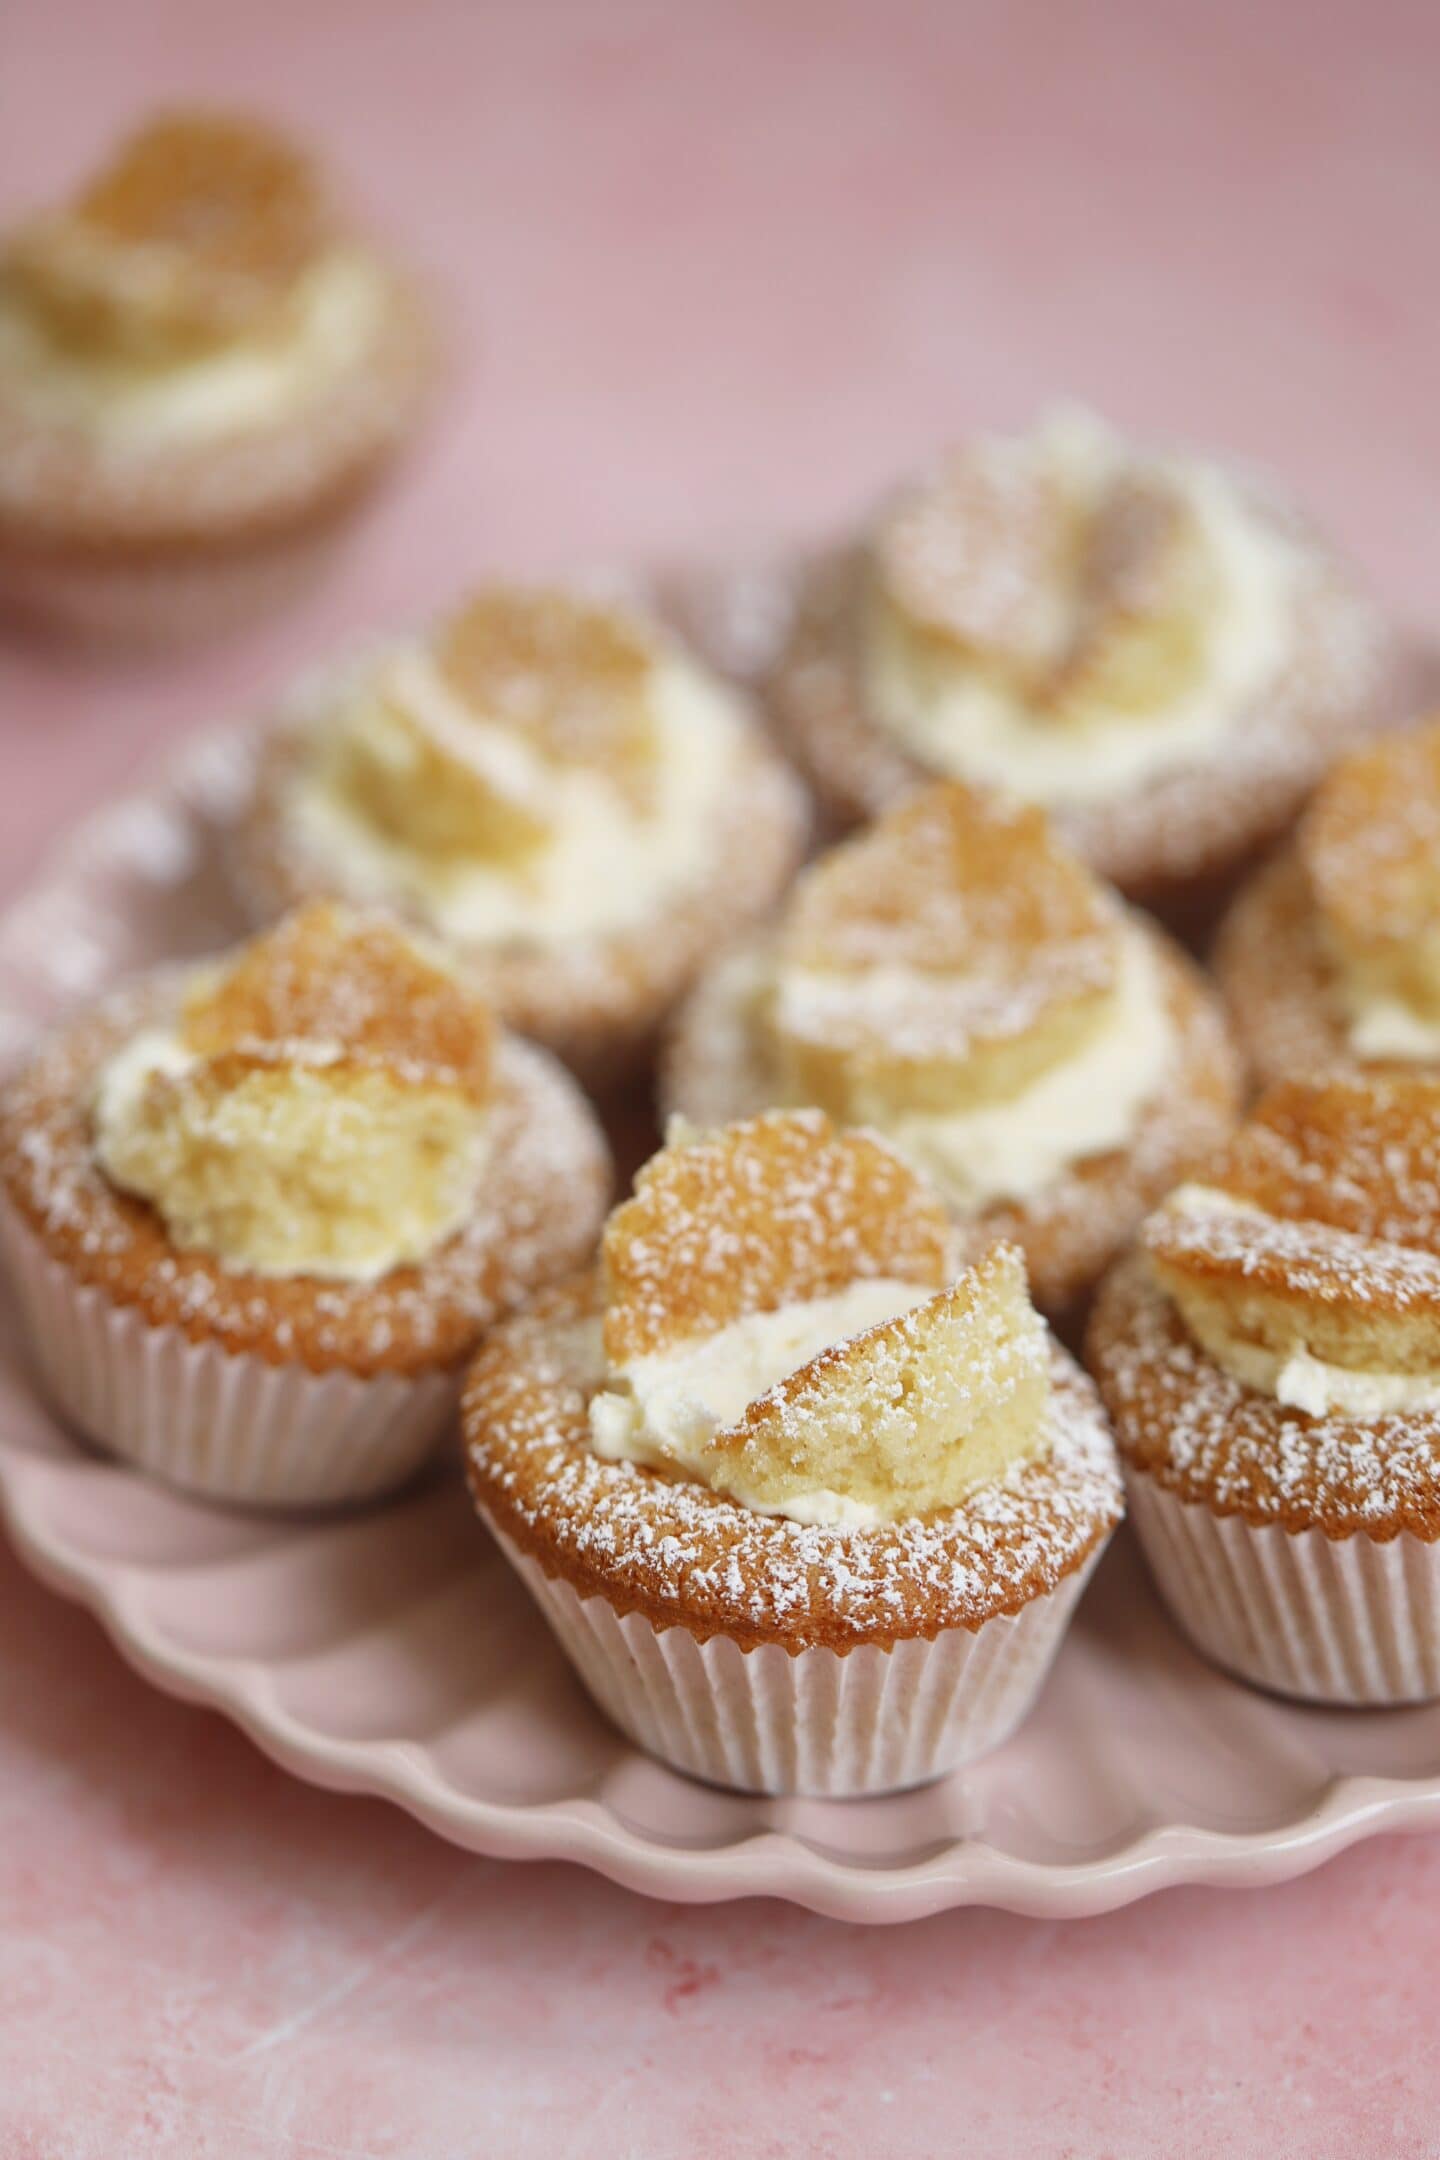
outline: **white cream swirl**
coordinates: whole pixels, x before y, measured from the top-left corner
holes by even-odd
[[[1278,527],[1258,516],[1238,485],[1220,468],[1191,458],[1172,457],[1147,465],[1179,488],[1197,523],[1222,595],[1210,612],[1202,670],[1164,703],[1140,714],[1096,712],[1064,725],[959,653],[943,666],[928,647],[921,667],[903,620],[890,605],[873,604],[864,627],[864,666],[869,705],[880,724],[933,773],[976,781],[1058,809],[1099,803],[1217,750],[1287,663],[1291,649],[1294,595],[1305,558]],[[1026,446],[1079,499],[1095,495],[1127,458],[1122,445],[1088,414],[1056,414]]]

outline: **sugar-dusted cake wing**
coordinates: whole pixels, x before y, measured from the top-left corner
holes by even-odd
[[[131,138],[66,207],[39,217],[16,233],[7,253],[9,271],[73,344],[134,351],[137,357],[225,339],[284,303],[295,282],[331,237],[330,215],[317,174],[304,152],[255,121],[218,113],[178,111],[160,116]]]
[[[1180,480],[1157,467],[1109,468],[1109,460],[1058,458],[1041,442],[980,442],[952,450],[929,479],[904,492],[878,526],[871,555],[880,592],[914,639],[926,639],[1029,700],[1037,718],[1059,724],[1154,712],[1192,685],[1203,668],[1213,615],[1224,602],[1223,584],[1203,521]]]
[[[440,880],[482,866],[519,875],[562,827],[567,787],[600,783],[630,812],[642,816],[656,807],[662,758],[656,698],[661,646],[644,617],[567,590],[490,585],[476,591],[419,642],[388,654],[345,718],[322,738],[329,787],[366,830]]]
[[[1302,823],[1297,845],[1328,951],[1356,993],[1395,999],[1432,1023],[1440,1019],[1440,719],[1416,730],[1393,733],[1342,761],[1323,782]]]
[[[1095,879],[1053,839],[1045,814],[1033,807],[1003,804],[957,781],[921,789],[859,840],[831,852],[799,885],[788,918],[785,955],[796,964],[849,970],[884,963],[931,973],[974,972],[983,979],[976,994],[997,997],[1005,967],[1053,949],[1104,944],[1112,919]],[[1087,972],[1109,980],[1107,954],[1086,951]]]
[[[658,741],[652,690],[659,649],[643,621],[600,601],[558,591],[494,586],[477,593],[440,629],[436,655],[438,669],[452,691],[478,718],[519,735],[548,763],[597,771],[643,808],[653,792]]]
[[[470,726],[466,715],[437,710],[413,689],[411,655],[398,655],[361,702],[352,725],[335,729],[325,752],[328,782],[337,800],[383,841],[425,863],[433,876],[477,862],[513,869],[542,847],[553,831],[549,786],[528,760],[498,755],[492,737]]]
[[[953,449],[930,478],[902,494],[881,524],[874,542],[874,569],[888,598],[913,629],[969,654],[980,664],[1024,684],[1037,682],[1055,659],[1057,631],[1055,587],[1071,575],[1075,538],[1069,504],[1054,476],[1007,444],[974,444]]]
[[[778,1063],[794,1099],[816,1101],[837,1115],[863,1118],[884,1109],[953,1109],[1005,1096],[1078,1045],[1100,1021],[1119,980],[1119,918],[1109,894],[1054,839],[1042,811],[997,802],[959,783],[940,783],[918,792],[868,831],[832,851],[800,880],[779,941],[776,993],[767,1016]]]
[[[1373,1081],[1346,1079],[1319,1084],[1287,1083],[1268,1092],[1201,1191],[1186,1187],[1146,1225],[1145,1245],[1156,1272],[1203,1340],[1237,1339],[1283,1356],[1299,1346],[1335,1365],[1401,1373],[1434,1370],[1440,1311],[1440,1086],[1423,1080]]]
[[[944,1209],[916,1174],[881,1142],[863,1133],[839,1133],[822,1113],[773,1113],[665,1147],[639,1174],[633,1198],[613,1212],[602,1245],[606,1356],[614,1366],[706,1335],[750,1314],[837,1292],[859,1278],[883,1276],[939,1288],[952,1273],[953,1237]]]
[[[777,1507],[818,1488],[839,1491],[886,1517],[920,1516],[957,1504],[973,1487],[997,1478],[1044,1446],[1050,1356],[1047,1332],[1028,1300],[1023,1258],[1015,1247],[997,1244],[952,1286],[907,1312],[829,1348],[753,1402],[738,1423],[716,1434],[710,1444],[718,1481],[739,1481],[759,1504]]]
[[[1083,721],[1086,715],[1147,714],[1161,708],[1195,680],[1203,663],[1213,614],[1222,597],[1216,570],[1197,516],[1181,488],[1157,474],[1122,475],[1101,500],[1089,530],[1077,580],[1072,633],[1066,648],[1038,703],[1054,720]]]
[[[1230,1146],[1212,1182],[1237,1198],[1272,1215],[1316,1222],[1359,1235],[1440,1254],[1440,1086],[1419,1077],[1376,1080],[1337,1078],[1322,1083],[1290,1082],[1269,1089]]]
[[[385,915],[356,911],[333,902],[315,902],[293,912],[271,931],[251,941],[221,975],[206,978],[187,1002],[182,1022],[186,1047],[198,1057],[215,1057],[246,1046],[296,1047],[310,1055],[317,1047],[391,1069],[397,1076],[454,1083],[477,1101],[489,1094],[494,1047],[494,1022],[483,1000],[442,962]]]

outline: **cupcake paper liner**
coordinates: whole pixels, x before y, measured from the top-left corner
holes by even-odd
[[[868,1645],[842,1653],[818,1646],[793,1653],[774,1643],[746,1650],[725,1636],[700,1640],[680,1625],[658,1630],[642,1613],[618,1614],[602,1596],[582,1599],[566,1581],[549,1577],[487,1517],[491,1530],[599,1707],[644,1751],[706,1783],[753,1793],[839,1797],[892,1793],[929,1782],[994,1747],[1021,1722],[1039,1691],[1097,1555],[1014,1616],[996,1616],[974,1631],[958,1628],[886,1648]]]
[[[1333,1540],[1318,1528],[1294,1533],[1278,1525],[1254,1527],[1237,1515],[1219,1516],[1168,1491],[1149,1476],[1126,1468],[1129,1511],[1159,1590],[1180,1626],[1205,1655],[1237,1676],[1270,1691],[1327,1705],[1376,1706],[1425,1701],[1440,1695],[1440,1547],[1405,1531],[1383,1542],[1359,1533]]]
[[[252,1353],[234,1353],[211,1341],[190,1341],[179,1327],[154,1327],[135,1308],[116,1304],[96,1287],[78,1283],[9,1206],[0,1211],[0,1238],[31,1355],[48,1395],[68,1421],[97,1443],[169,1483],[223,1501],[267,1507],[313,1507],[370,1498],[402,1483],[429,1455],[453,1417],[460,1381],[452,1370],[410,1377],[387,1373],[364,1378],[345,1371],[317,1373],[300,1364],[272,1364]]]

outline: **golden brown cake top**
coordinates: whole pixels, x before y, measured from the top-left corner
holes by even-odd
[[[1440,720],[1411,732],[1395,733],[1341,762],[1322,784],[1300,827],[1296,849],[1315,913],[1315,935],[1334,978],[1329,995],[1348,1025],[1351,1049],[1366,1062],[1436,1062],[1440,1057]]]
[[[738,761],[739,729],[727,695],[688,663],[644,614],[569,588],[483,586],[432,627],[335,676],[329,702],[319,704],[305,768],[284,813],[337,878],[364,876],[396,905],[410,903],[450,938],[483,937],[488,920],[497,943],[564,928],[576,936],[624,912],[659,863],[672,888],[706,855],[710,797]],[[675,726],[677,696],[689,722],[696,688],[704,713],[695,726]],[[688,820],[688,850],[672,829]],[[698,775],[708,759],[709,789]]]
[[[94,1107],[98,1080],[116,1054],[145,1030],[175,1028],[194,970],[169,972],[126,989],[41,1044],[0,1093],[0,1180],[11,1205],[51,1258],[114,1302],[139,1309],[148,1321],[278,1362],[361,1373],[411,1372],[454,1363],[471,1349],[482,1327],[538,1286],[579,1265],[592,1250],[609,1192],[609,1161],[599,1129],[574,1085],[543,1055],[503,1035],[496,1046],[492,1097],[486,1113],[490,1146],[480,1189],[463,1228],[420,1263],[397,1267],[376,1282],[261,1276],[229,1268],[203,1250],[178,1251],[153,1206],[111,1183],[96,1157]]]
[[[304,1061],[316,1051],[343,1053],[357,1064],[380,1067],[398,1078],[454,1086],[476,1104],[489,1094],[495,1035],[494,1020],[483,998],[434,953],[425,950],[390,917],[317,900],[302,906],[243,948],[237,958],[203,979],[185,1003],[181,1032],[188,1050],[207,1060],[235,1051],[259,1052],[271,1062]]]
[[[1004,984],[1038,965],[1103,983],[1113,979],[1114,910],[1098,881],[1057,841],[1043,812],[1032,806],[1007,804],[959,782],[942,782],[918,791],[866,832],[828,852],[800,881],[785,916],[783,954],[794,965],[846,970],[883,964],[974,978],[977,995],[999,1000]]]
[[[101,1071],[95,1105],[96,1153],[113,1183],[155,1207],[178,1250],[200,1249],[241,1273],[371,1280],[428,1256],[461,1231],[479,1199],[489,1153],[494,1027],[485,1003],[438,953],[428,953],[388,918],[318,902],[290,917],[193,982],[175,1029],[141,1034]]]
[[[550,763],[596,770],[631,791],[644,790],[657,750],[652,691],[658,655],[657,641],[642,618],[622,608],[557,588],[529,589],[496,585],[477,592],[442,625],[436,638],[436,666],[449,687],[478,718],[523,735]]]
[[[199,262],[259,278],[290,278],[313,253],[321,235],[318,182],[306,155],[268,126],[252,118],[179,110],[158,116],[123,143],[107,165],[77,193],[72,214],[106,234],[131,244],[177,246]]]
[[[1380,1542],[1406,1531],[1429,1542],[1440,1536],[1440,1413],[1431,1407],[1363,1417],[1336,1411],[1317,1416],[1277,1400],[1224,1369],[1195,1336],[1138,1251],[1118,1266],[1101,1287],[1087,1337],[1086,1360],[1097,1382],[1123,1457],[1183,1499],[1260,1527],[1274,1525],[1296,1533],[1316,1527],[1335,1539],[1360,1534]]]
[[[248,331],[283,304],[298,279],[333,237],[329,210],[312,164],[302,151],[257,119],[219,113],[180,110],[159,115],[127,140],[63,208],[36,216],[13,236],[7,255],[8,272],[64,338],[85,347],[126,349],[138,357],[219,342]]]
[[[1440,1521],[1440,1088],[1427,1082],[1350,1079],[1273,1088],[1202,1188],[1183,1188],[1147,1223],[1139,1251],[1103,1290],[1091,1331],[1091,1357],[1125,1453],[1187,1498],[1298,1530],[1313,1520],[1337,1537],[1361,1528],[1382,1539],[1405,1527],[1432,1538]]]
[[[1046,1454],[974,1493],[964,1508],[865,1528],[808,1525],[752,1511],[695,1480],[663,1477],[633,1462],[601,1460],[590,1444],[588,1400],[605,1379],[600,1337],[601,1283],[589,1277],[544,1297],[486,1341],[467,1382],[463,1417],[472,1489],[486,1514],[551,1576],[560,1576],[582,1596],[603,1595],[619,1612],[640,1611],[657,1627],[679,1624],[702,1639],[721,1632],[746,1648],[773,1641],[791,1649],[887,1644],[1016,1612],[1086,1564],[1119,1519],[1122,1503],[1113,1450],[1090,1385],[1061,1349],[1052,1345]]]
[[[612,1213],[602,1244],[606,1354],[615,1364],[717,1331],[746,1315],[829,1294],[863,1277],[888,1277],[939,1288],[953,1271],[954,1239],[945,1211],[923,1181],[883,1143],[864,1133],[840,1133],[821,1112],[774,1112],[666,1146],[638,1174],[634,1196]]]
[[[1215,1213],[1216,1244],[1244,1236],[1247,1225],[1273,1220],[1324,1227],[1363,1239],[1440,1256],[1440,1083],[1425,1078],[1357,1077],[1281,1083],[1268,1090],[1205,1178],[1207,1188],[1238,1203],[1238,1209]],[[1157,1217],[1147,1233],[1162,1241],[1172,1234],[1165,1217]],[[1207,1211],[1186,1215],[1180,1217],[1194,1225],[1201,1240]]]
[[[880,521],[873,542],[874,567],[882,588],[917,626],[962,651],[982,655],[1023,684],[1038,685],[1052,661],[1056,643],[1054,589],[1074,579],[1082,540],[1077,509],[1055,475],[990,443],[952,448],[927,480],[902,492]]]
[[[1152,712],[1197,679],[1205,663],[1209,626],[1225,591],[1184,479],[1164,466],[1117,456],[1101,471],[1050,452],[1043,435],[1034,441],[979,440],[950,450],[932,473],[903,491],[878,521],[870,552],[878,593],[912,631],[988,676],[1040,718],[1058,721]]]
[[[814,1099],[839,1115],[867,1119],[910,1108],[944,1110],[1005,1096],[1076,1048],[1098,1026],[1119,985],[1123,923],[1112,897],[1056,840],[1040,810],[1001,802],[956,782],[942,782],[918,791],[866,831],[835,848],[802,877],[781,924],[775,947],[776,989],[767,1019],[796,1100]]]
[[[1158,473],[1121,473],[1096,506],[1080,554],[1069,637],[1037,697],[1038,710],[1057,719],[1082,717],[1088,712],[1143,715],[1197,677],[1203,665],[1208,626],[1224,595],[1196,517],[1181,488]]]
[[[282,857],[269,865],[316,888],[384,900],[477,958],[578,949],[601,960],[610,939],[636,929],[664,945],[670,919],[698,892],[725,886],[743,895],[752,877],[727,854],[727,832],[753,809],[763,882],[773,878],[774,817],[795,786],[756,741],[755,721],[736,692],[681,649],[641,607],[600,600],[583,589],[493,586],[476,593],[451,617],[358,655],[300,687],[292,703],[294,758],[280,757],[268,810],[279,822]]]
[[[1440,1313],[1440,1084],[1418,1079],[1339,1079],[1319,1083],[1287,1082],[1269,1091],[1208,1178],[1198,1203],[1184,1189],[1145,1226],[1144,1245],[1162,1282],[1200,1329],[1230,1313],[1247,1340],[1280,1351],[1294,1345],[1345,1368],[1414,1373],[1440,1366],[1430,1334]]]
[[[1318,907],[1339,934],[1363,944],[1373,938],[1408,943],[1440,926],[1440,718],[1416,729],[1393,732],[1339,762],[1322,783],[1300,827],[1299,850]]]

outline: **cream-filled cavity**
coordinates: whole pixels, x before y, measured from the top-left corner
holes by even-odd
[[[382,327],[391,294],[381,265],[360,250],[335,247],[304,271],[284,312],[260,331],[209,348],[144,362],[57,343],[42,319],[18,297],[0,293],[0,377],[39,422],[83,434],[119,460],[284,425],[324,398],[331,387],[363,363]]]
[[[1209,588],[1194,664],[1153,703],[1109,711],[1100,697],[1080,715],[1060,715],[1044,698],[963,650],[943,651],[932,638],[916,638],[914,626],[880,589],[871,592],[861,632],[867,702],[877,721],[930,772],[979,782],[1058,809],[1097,804],[1213,753],[1264,697],[1293,657],[1295,602],[1308,561],[1302,548],[1221,469],[1185,456],[1132,462],[1118,441],[1087,415],[1061,414],[1015,448],[1016,456],[1051,474],[1081,519],[1094,513],[1104,492],[1123,471],[1150,476],[1176,496],[1188,517]],[[1057,611],[1071,603],[1056,595]]]
[[[649,690],[655,721],[655,758],[648,798],[640,802],[604,770],[550,760],[519,731],[489,721],[469,708],[446,682],[426,648],[417,641],[313,691],[313,718],[301,722],[301,752],[282,811],[294,845],[339,887],[358,897],[403,904],[449,938],[479,945],[562,943],[622,932],[659,916],[670,898],[702,881],[713,868],[717,843],[714,804],[739,754],[740,728],[733,697],[678,657],[660,658]],[[444,788],[446,772],[478,777],[499,801],[513,805],[508,836],[487,853],[426,845],[378,824],[343,782],[349,731],[357,731],[365,758],[412,771],[417,739],[434,762],[435,785]],[[374,691],[382,679],[403,706],[407,723],[398,726]]]
[[[487,1112],[459,1088],[348,1060],[341,1047],[313,1042],[288,1046],[283,1055],[196,1056],[177,1028],[158,1028],[140,1033],[112,1056],[99,1075],[94,1107],[95,1157],[108,1180],[154,1206],[179,1250],[204,1250],[230,1269],[276,1277],[303,1275],[365,1282],[424,1260],[459,1231],[473,1210],[490,1147]]]

